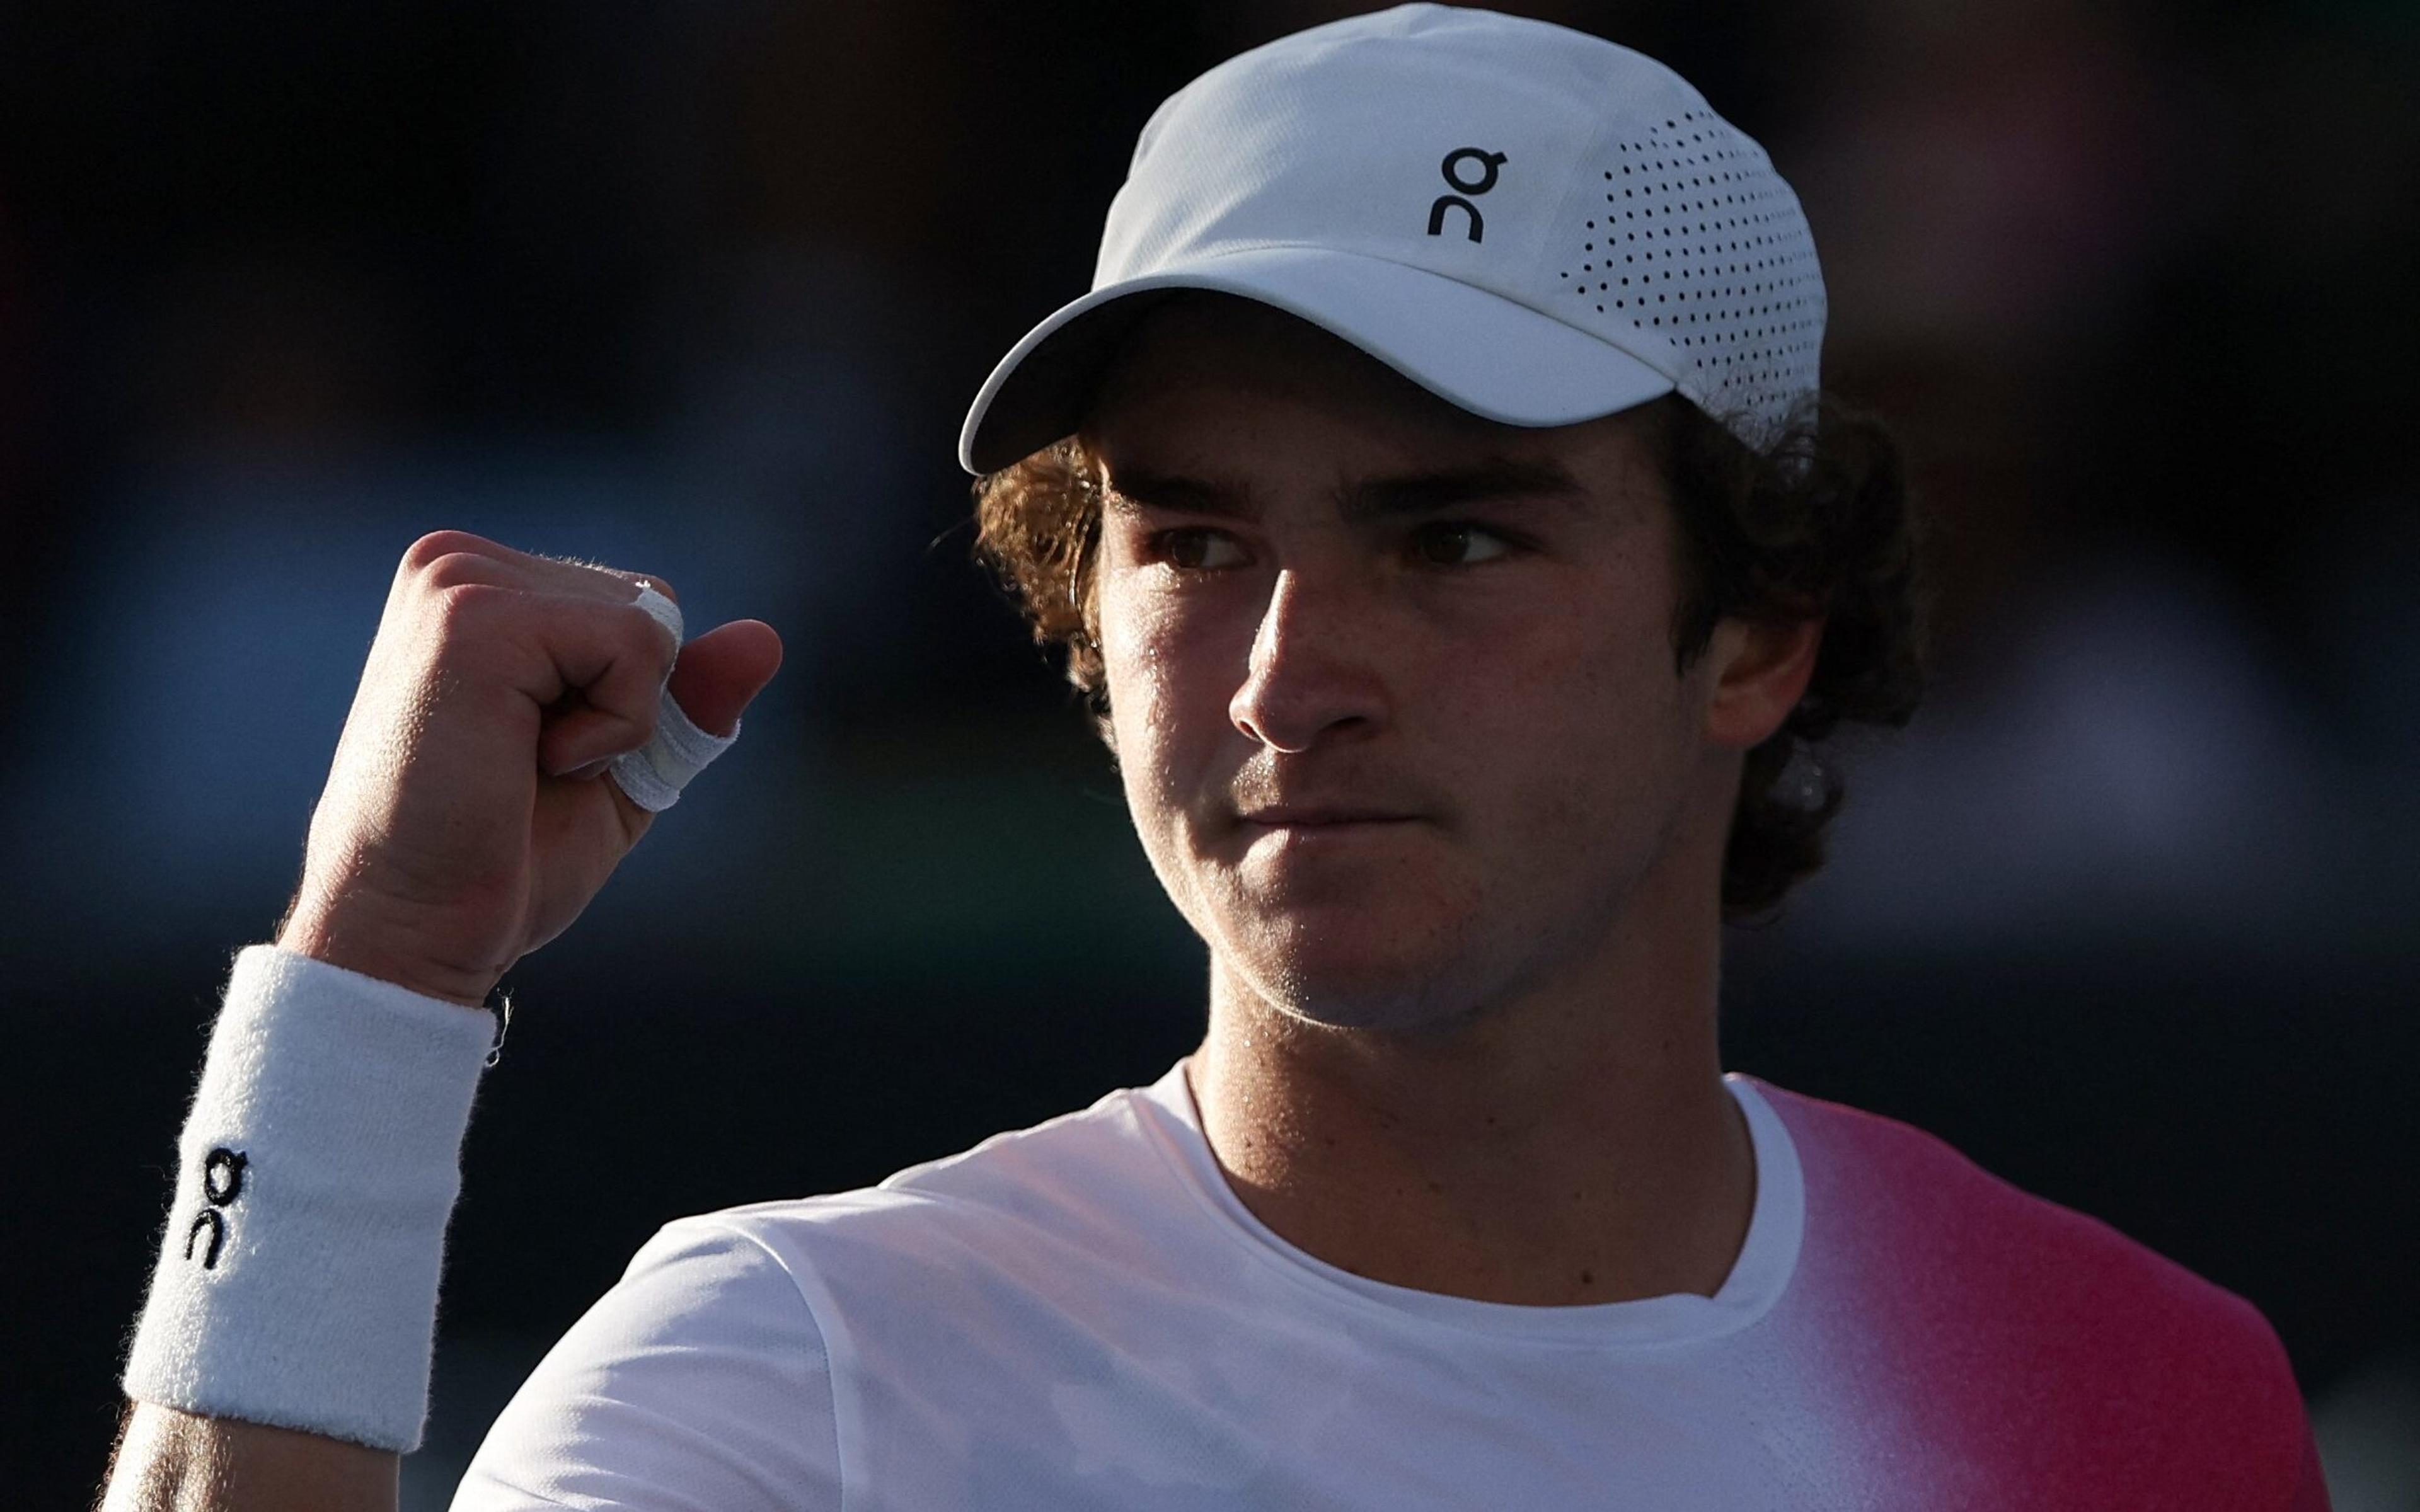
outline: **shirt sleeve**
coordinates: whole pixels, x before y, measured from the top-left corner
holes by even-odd
[[[838,1444],[828,1361],[821,1330],[784,1265],[746,1233],[707,1220],[670,1225],[639,1251],[625,1275],[550,1351],[496,1421],[457,1490],[453,1512],[525,1512],[529,1509],[627,1509],[635,1512],[819,1512],[841,1506]]]

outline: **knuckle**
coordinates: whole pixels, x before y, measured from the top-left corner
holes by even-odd
[[[627,641],[638,655],[639,662],[656,680],[660,681],[669,673],[679,649],[669,630],[650,616],[641,614],[630,617],[637,623],[627,623]]]
[[[469,550],[453,550],[435,557],[419,569],[420,578],[428,588],[441,591],[490,582],[493,567],[492,560]]]
[[[423,535],[407,548],[401,563],[407,571],[423,572],[438,562],[451,555],[463,554],[490,557],[500,549],[494,543],[469,532],[457,530],[441,530]]]
[[[492,619],[500,606],[516,596],[510,590],[486,582],[467,581],[439,586],[433,595],[434,615],[442,636],[456,640],[468,633],[476,633],[476,627]]]

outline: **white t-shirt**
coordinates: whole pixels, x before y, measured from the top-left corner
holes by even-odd
[[[1156,1083],[848,1194],[740,1208],[670,1224],[542,1363],[493,1427],[454,1502],[457,1512],[540,1507],[674,1509],[1473,1508],[2182,1507],[2299,1512],[2326,1506],[2300,1399],[2281,1349],[2257,1311],[2091,1220],[2016,1192],[1918,1131],[1738,1076],[1726,1077],[1754,1139],[1757,1197],[1744,1248],[1719,1292],[1557,1308],[1493,1304],[1386,1286],[1325,1264],[1269,1231],[1234,1197],[1210,1153],[1180,1064]]]

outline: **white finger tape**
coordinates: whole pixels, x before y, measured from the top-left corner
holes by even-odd
[[[736,724],[730,735],[716,737],[696,728],[667,690],[659,695],[656,732],[645,746],[613,760],[608,773],[633,803],[652,812],[659,812],[675,805],[683,787],[736,741],[740,732]]]
[[[655,619],[670,632],[676,646],[685,640],[684,618],[676,603],[651,584],[643,579],[638,585],[638,595],[634,606]]]
[[[709,735],[691,721],[667,690],[659,694],[656,732],[645,746],[613,760],[607,771],[631,802],[651,812],[659,812],[675,805],[682,789],[736,741],[740,732],[737,724],[727,736]],[[680,643],[685,625],[677,605],[651,585],[642,581],[635,606],[663,625]]]

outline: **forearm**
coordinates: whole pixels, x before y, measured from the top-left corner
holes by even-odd
[[[200,1416],[140,1401],[129,1405],[100,1512],[393,1512],[397,1504],[399,1455],[318,1435],[232,1420]]]

